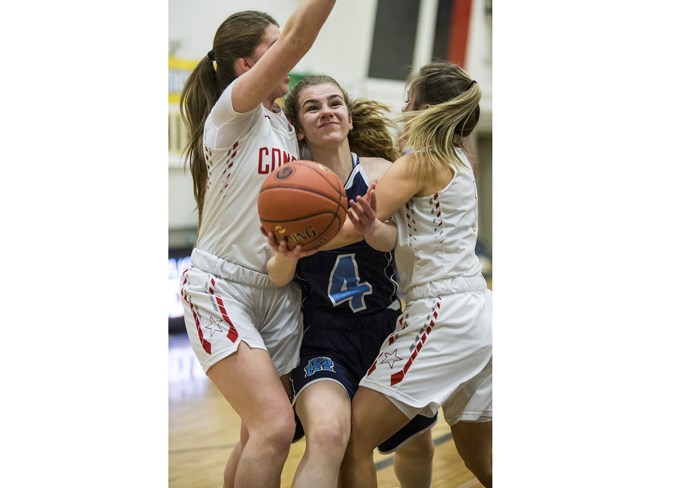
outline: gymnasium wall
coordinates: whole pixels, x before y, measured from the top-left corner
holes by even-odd
[[[480,238],[491,250],[491,79],[491,0],[339,0],[312,49],[297,66],[292,74],[299,76],[312,73],[326,73],[336,78],[352,97],[369,97],[390,105],[395,114],[400,112],[405,96],[404,76],[406,68],[415,68],[446,53],[450,60],[463,65],[479,83],[483,90],[482,115],[474,146],[478,162],[478,187],[480,202]],[[197,219],[190,176],[180,156],[187,137],[178,112],[178,94],[185,78],[196,61],[202,58],[211,47],[214,33],[220,24],[229,14],[239,10],[252,9],[269,12],[283,26],[300,0],[242,0],[222,2],[211,0],[169,0],[169,103],[168,118],[169,140],[168,156],[169,164],[169,248],[189,247],[194,243]]]

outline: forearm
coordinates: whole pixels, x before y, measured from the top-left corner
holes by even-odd
[[[245,72],[238,76],[239,80],[233,87],[232,98],[233,107],[236,112],[245,113],[250,111],[267,98],[275,87],[279,86],[280,80],[290,72],[310,49],[318,35],[321,28],[327,19],[335,3],[335,0],[304,0],[292,14],[277,40],[251,68],[240,67]]]
[[[347,219],[339,232],[331,241],[320,248],[320,250],[331,250],[346,246],[360,241],[364,239],[362,235],[356,231],[351,221]]]
[[[395,247],[397,240],[397,227],[391,222],[383,222],[377,221],[373,233],[364,236],[365,241],[373,248],[379,251],[386,252],[391,251]]]
[[[336,0],[305,0],[291,15],[285,25],[281,34],[280,41],[285,43],[289,42],[288,46],[296,52],[296,56],[300,59],[312,46],[335,4]]]
[[[271,280],[275,286],[281,287],[291,282],[295,275],[298,258],[292,258],[281,256],[280,254],[276,254],[268,260],[267,269]]]
[[[397,227],[390,221],[383,222],[377,218],[377,201],[374,191],[375,186],[373,183],[365,196],[358,196],[355,201],[351,200],[351,205],[348,211],[348,219],[345,223],[341,232],[349,236],[354,234],[362,238],[352,240],[353,242],[364,239],[370,247],[382,252],[386,252],[390,251],[395,247],[397,239]]]

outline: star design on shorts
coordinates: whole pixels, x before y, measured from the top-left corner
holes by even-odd
[[[213,336],[215,332],[224,332],[224,330],[221,326],[222,321],[218,322],[214,321],[213,317],[209,317],[210,323],[206,325],[205,326],[204,328],[210,332],[210,337],[212,337]]]
[[[398,361],[404,359],[398,356],[397,355],[397,349],[395,349],[392,353],[386,352],[384,352],[384,356],[380,363],[382,364],[387,363],[388,363],[392,370],[394,367],[394,363]]]

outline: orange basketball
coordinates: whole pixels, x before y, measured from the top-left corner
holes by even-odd
[[[292,249],[301,244],[303,250],[310,250],[320,247],[332,240],[341,229],[347,214],[347,197],[342,183],[334,172],[322,164],[310,161],[300,160],[290,162],[278,168],[267,177],[261,186],[258,201],[258,210],[262,225],[268,232],[272,232],[278,241],[286,240],[288,247]]]

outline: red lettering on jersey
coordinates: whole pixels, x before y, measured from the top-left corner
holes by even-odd
[[[290,161],[293,161],[297,159],[295,156],[279,148],[274,148],[262,147],[259,149],[258,170],[258,174],[269,174],[282,165]]]
[[[269,155],[269,151],[267,147],[261,147],[259,150],[258,173],[261,174],[267,174],[271,171],[266,158],[266,166],[264,166],[264,158]]]
[[[273,148],[272,151],[272,159],[273,171],[277,168],[282,165],[281,150],[278,148]]]

